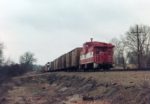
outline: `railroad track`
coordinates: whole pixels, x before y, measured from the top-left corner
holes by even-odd
[[[96,73],[100,72],[98,73],[105,72],[135,72],[133,71],[140,72],[149,71],[150,73],[150,69],[140,69],[142,70],[136,69],[124,69],[126,70],[120,69],[112,69],[110,70],[105,70],[91,71],[93,70],[87,71],[68,71],[70,72],[62,71],[51,72],[37,73],[35,71],[35,73],[23,75],[23,76],[16,77],[13,79],[20,78],[24,78],[31,77],[44,76],[50,75],[52,73],[59,73],[64,72],[69,74],[70,73],[84,73],[82,72],[87,73]]]

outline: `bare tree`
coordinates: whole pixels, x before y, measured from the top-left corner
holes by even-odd
[[[0,65],[1,65],[4,59],[3,56],[3,49],[4,47],[2,43],[0,43]]]
[[[112,42],[115,46],[115,50],[114,52],[115,64],[117,65],[121,65],[125,70],[126,66],[125,53],[124,55],[125,51],[125,43],[122,37],[121,39],[114,38],[111,40],[111,44]]]
[[[137,57],[138,68],[140,69],[142,66],[143,68],[142,64],[143,66],[142,62],[145,60],[143,59],[145,55],[146,56],[149,51],[150,47],[149,49],[150,43],[150,28],[149,26],[141,25],[136,25],[132,27],[129,29],[129,30],[126,34],[126,44],[128,48],[131,52],[135,52]]]
[[[5,60],[4,65],[7,66],[15,65],[15,63],[10,57],[6,59]]]
[[[129,64],[133,64],[136,65],[137,63],[137,59],[136,52],[131,51],[133,52],[128,52],[127,55],[128,62]]]
[[[20,64],[26,69],[32,68],[34,63],[37,61],[35,57],[34,59],[34,54],[30,52],[28,52],[24,53],[21,57],[20,55]]]

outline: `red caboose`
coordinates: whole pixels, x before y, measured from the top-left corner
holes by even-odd
[[[101,42],[93,41],[93,39],[91,39],[91,42],[87,42],[84,44],[80,54],[80,67],[86,69],[92,68],[97,69],[95,68],[104,69],[108,69],[112,68],[113,64],[113,50],[114,46],[111,44]]]

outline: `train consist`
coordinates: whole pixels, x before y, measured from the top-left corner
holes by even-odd
[[[114,46],[112,44],[100,42],[95,41],[94,42],[92,38],[91,41],[83,44],[83,47],[80,47],[76,48],[69,52],[59,57],[53,61],[52,62],[48,62],[45,67],[45,71],[75,71],[82,70],[86,71],[87,70],[91,70],[102,69],[107,70],[113,67],[113,50]]]

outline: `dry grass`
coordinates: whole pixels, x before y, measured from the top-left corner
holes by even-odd
[[[87,73],[81,72],[74,72],[76,73],[71,72],[67,73],[67,72],[56,73],[62,75],[74,76],[73,75],[84,77],[87,78],[91,78],[95,79],[95,80],[103,83],[103,82],[107,83],[105,82],[110,83],[115,83],[126,86],[131,85],[141,85],[141,83],[146,82],[144,81],[150,82],[150,71],[130,71],[126,72],[126,71],[124,72],[85,72]]]
[[[59,102],[59,100],[65,99],[65,97],[71,96],[69,91],[74,91],[73,93],[74,95],[80,88],[82,95],[82,90],[88,94],[91,96],[98,96],[105,95],[104,97],[109,99],[109,100],[113,99],[115,101],[112,104],[118,104],[119,100],[117,99],[124,99],[123,101],[129,100],[133,100],[133,104],[137,104],[138,101],[135,101],[145,95],[146,97],[143,102],[150,101],[146,99],[150,98],[149,97],[149,94],[146,94],[149,92],[150,84],[150,71],[134,71],[126,72],[128,71],[124,72],[58,72],[48,73],[36,75],[37,74],[18,77],[14,78],[15,82],[19,83],[19,86],[15,86],[13,89],[8,92],[7,98],[7,104],[23,104],[24,102],[27,104],[56,104],[53,102]],[[104,99],[100,99],[101,101],[97,100],[98,101],[92,102],[82,101],[82,97],[78,99],[67,104],[75,104],[73,103],[80,104],[111,104],[102,100],[106,100]],[[83,87],[83,86],[91,84],[95,84],[94,80],[96,83],[95,88],[91,87],[95,90],[86,90],[87,87],[89,87],[90,86]],[[52,85],[48,83],[50,83],[50,79],[47,78],[51,78],[55,77],[53,82]],[[67,90],[63,91],[60,90],[64,88],[67,88]],[[71,85],[67,87],[66,87],[65,83]],[[92,79],[92,81],[88,82],[88,79]],[[84,83],[84,85],[81,84],[81,85],[77,82]],[[132,87],[131,86],[137,86],[135,87],[130,88]],[[103,85],[99,85],[100,84],[104,84]],[[99,86],[96,86],[98,84]],[[111,84],[109,85],[106,84]],[[86,88],[84,89],[81,88]]]

